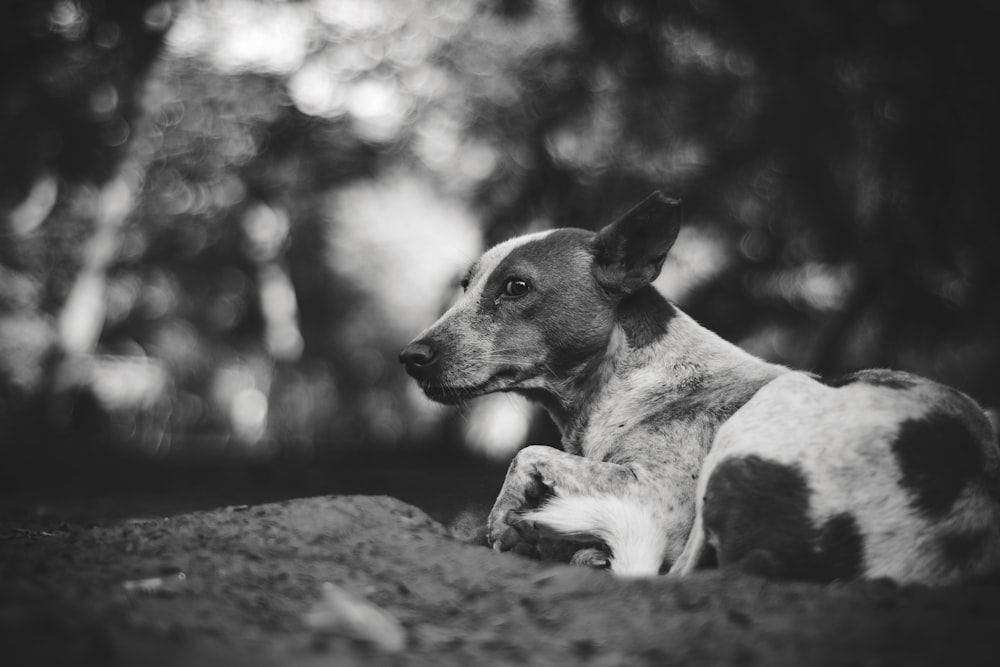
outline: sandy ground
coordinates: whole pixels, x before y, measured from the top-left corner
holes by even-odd
[[[118,519],[99,526],[7,519],[0,523],[0,653],[4,665],[375,665],[566,664],[604,665],[677,664],[734,665],[995,665],[1000,644],[1000,581],[987,581],[944,589],[900,587],[887,582],[859,582],[825,587],[763,580],[731,572],[706,572],[681,582],[664,579],[623,581],[601,572],[531,561],[464,543],[418,509],[386,496],[326,496],[252,506],[238,506],[151,519]],[[325,581],[353,596],[371,617],[353,625],[320,604]]]

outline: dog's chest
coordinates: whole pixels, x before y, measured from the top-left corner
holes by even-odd
[[[662,390],[657,392],[647,379],[640,376],[628,382],[618,378],[609,382],[593,405],[585,427],[575,440],[577,453],[592,459],[617,463],[627,463],[639,457],[645,458],[650,449],[657,447],[662,438],[655,433],[664,425],[659,418],[662,414],[663,403]]]
[[[592,405],[585,427],[569,444],[568,451],[596,460],[622,464],[642,462],[652,465],[668,464],[682,470],[697,470],[702,459],[709,449],[719,427],[751,395],[751,391],[713,391],[689,392],[677,384],[663,381],[669,375],[654,367],[611,378]]]

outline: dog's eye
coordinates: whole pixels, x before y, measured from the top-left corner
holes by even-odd
[[[530,291],[530,286],[526,280],[515,278],[510,278],[505,283],[503,292],[505,296],[515,298],[522,297]]]
[[[460,281],[460,285],[463,291],[463,292],[467,291],[470,283],[470,279],[468,275],[465,275]]]

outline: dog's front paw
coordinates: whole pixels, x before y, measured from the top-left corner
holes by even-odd
[[[538,532],[532,522],[519,520],[517,511],[510,510],[504,520],[490,524],[488,538],[493,550],[499,553],[506,551],[530,558],[538,558]]]
[[[506,483],[489,516],[487,526],[487,542],[497,552],[511,551],[525,556],[538,557],[537,547],[539,534],[533,521],[524,520],[521,513],[525,510],[537,508],[538,504],[538,497],[533,488],[513,490]]]
[[[520,517],[520,512],[537,508],[552,493],[552,489],[536,471],[534,457],[537,449],[548,450],[548,448],[534,446],[523,449],[513,460],[496,501],[489,515],[487,527],[487,540],[491,547],[497,552],[512,551],[526,555],[534,554],[538,538],[537,530],[532,522],[525,521]]]
[[[490,546],[497,552],[505,552],[510,551],[526,556],[537,556],[538,533],[533,522],[522,520],[517,509],[510,509],[506,503],[501,503],[499,499],[488,521],[487,532],[487,539]]]
[[[595,547],[580,549],[574,553],[570,560],[570,564],[596,569],[609,569],[611,565],[610,557],[606,549]]]

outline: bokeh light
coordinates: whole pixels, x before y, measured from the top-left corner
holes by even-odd
[[[826,372],[876,365],[901,366],[957,385],[991,405],[1000,404],[995,215],[996,86],[992,84],[992,41],[979,33],[990,21],[962,20],[908,2],[874,3],[855,42],[850,10],[765,3],[754,11],[737,2],[372,0],[195,0],[118,3],[60,0],[17,9],[1,36],[10,64],[26,53],[32,66],[7,66],[1,109],[0,214],[0,434],[16,434],[52,411],[72,434],[83,411],[51,407],[90,401],[101,417],[98,438],[161,456],[186,451],[278,453],[408,447],[457,439],[475,451],[504,456],[528,438],[538,413],[510,397],[482,400],[459,412],[429,403],[395,363],[397,350],[438,316],[455,296],[457,279],[484,248],[518,232],[560,225],[598,228],[656,187],[685,200],[685,226],[656,286],[718,333],[769,359]],[[943,52],[940,43],[965,43],[965,50]]]

